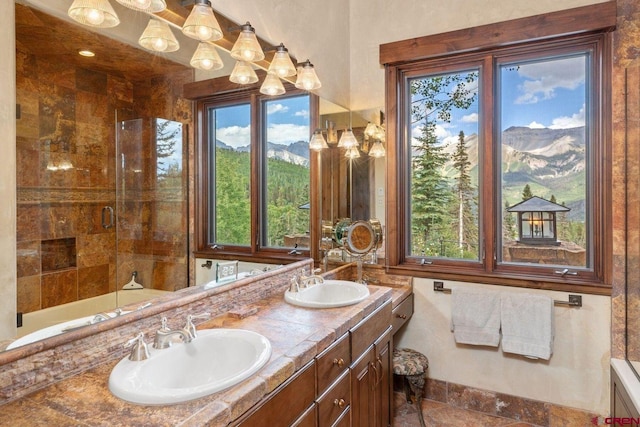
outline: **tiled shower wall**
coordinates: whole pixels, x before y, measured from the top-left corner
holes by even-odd
[[[191,121],[191,104],[180,97],[182,85],[194,78],[191,70],[165,76],[136,81],[112,74],[84,69],[62,62],[52,62],[24,51],[17,42],[16,76],[18,113],[17,126],[17,242],[18,312],[28,312],[114,291],[129,281],[134,270],[145,287],[172,290],[186,286],[188,273],[187,254],[187,161],[183,161],[183,180],[170,188],[156,189],[154,148],[152,134],[153,118],[158,117],[187,123]],[[119,119],[141,118],[141,134],[136,136],[142,146],[130,146],[124,140],[123,153],[136,161],[137,179],[127,181],[128,194],[118,203],[122,214],[115,216],[121,225],[116,245],[116,228],[102,228],[102,209],[106,206],[116,207],[116,110]],[[120,267],[116,278],[116,259]]]

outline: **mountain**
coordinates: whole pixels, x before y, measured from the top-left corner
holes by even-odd
[[[567,217],[576,220],[583,220],[585,213],[585,179],[586,169],[585,127],[565,129],[551,129],[545,128],[533,129],[525,127],[512,127],[505,130],[502,135],[502,177],[503,181],[502,199],[511,205],[520,201],[524,185],[529,184],[534,195],[548,199],[554,195],[558,203],[565,203],[571,210]],[[477,177],[478,161],[478,136],[474,134],[465,137],[472,175]],[[450,179],[454,178],[453,157],[456,143],[451,143],[444,149],[451,160],[446,163],[443,172]],[[475,178],[473,184],[477,185]]]
[[[267,144],[267,157],[271,159],[274,158],[305,167],[309,166],[309,146],[307,141],[299,141],[287,146],[288,145],[277,144],[269,142]],[[240,152],[249,152],[249,146],[243,146],[236,149],[219,140],[216,140],[216,147],[223,149],[232,150]]]

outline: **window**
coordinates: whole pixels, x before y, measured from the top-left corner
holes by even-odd
[[[198,232],[198,252],[215,252],[216,256],[286,256],[287,251],[296,255],[310,250],[310,154],[308,143],[310,135],[310,94],[289,90],[289,95],[277,98],[264,97],[256,92],[244,91],[198,101],[198,110],[200,126],[198,151],[201,159],[198,166],[202,172],[197,174],[199,192],[196,205],[201,219]]]
[[[387,65],[387,83],[391,99],[397,99],[397,107],[389,111],[389,133],[396,138],[389,154],[389,187],[398,191],[398,202],[388,206],[389,242],[398,242],[388,248],[388,263],[396,273],[411,270],[413,275],[504,284],[520,284],[566,290],[568,285],[580,290],[606,293],[609,263],[607,247],[610,237],[610,205],[605,185],[610,181],[610,167],[605,160],[610,149],[606,119],[609,35],[604,31],[589,31],[584,34],[552,38],[550,34],[531,43],[518,38],[537,26],[534,18],[489,26],[485,34],[501,34],[514,39],[488,47],[478,31],[477,49],[471,40],[457,52],[437,51],[438,46],[448,46],[447,41],[457,39],[456,33],[430,36],[410,46],[425,46],[418,60],[396,58],[402,42],[381,47],[381,59],[393,58],[394,65]],[[570,12],[564,11],[548,18],[551,23],[559,15],[557,31],[563,33],[561,24]],[[469,30],[460,33],[468,38]]]

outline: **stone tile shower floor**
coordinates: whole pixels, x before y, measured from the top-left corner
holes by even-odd
[[[422,412],[426,427],[537,427],[535,425],[501,417],[489,415],[474,411],[454,407],[447,404],[426,399],[422,399]],[[394,406],[395,410],[394,414],[393,427],[420,427],[419,416],[418,410],[415,402],[411,404],[407,403],[404,392],[394,392]]]

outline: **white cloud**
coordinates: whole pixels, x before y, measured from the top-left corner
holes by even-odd
[[[267,114],[270,115],[270,114],[283,113],[287,112],[289,109],[289,107],[282,104],[273,103],[269,103],[267,110]]]
[[[461,122],[466,123],[477,123],[479,119],[479,115],[476,113],[471,113],[473,114],[465,115],[461,118]]]
[[[515,102],[517,104],[533,104],[556,96],[556,89],[574,89],[584,82],[585,70],[585,61],[584,57],[575,57],[561,60],[556,60],[520,65],[517,71],[519,75],[525,79],[524,83],[518,87],[521,93]]]
[[[533,129],[542,129],[546,127],[542,124],[538,123],[535,121],[534,121],[527,125],[528,128]]]
[[[286,145],[300,141],[309,141],[309,127],[305,125],[285,124],[273,124],[268,128],[267,133],[269,142]],[[217,130],[217,139],[230,146],[236,148],[250,145],[250,126],[243,127],[237,126],[224,127]]]
[[[308,110],[299,110],[301,111],[296,111],[294,114],[294,116],[299,117],[307,118],[311,115],[310,114]]]
[[[251,130],[249,125],[244,127],[236,126],[231,126],[217,129],[216,136],[217,139],[232,147],[236,148],[249,145],[250,143],[250,138]]]
[[[305,125],[285,124],[272,124],[267,130],[267,137],[269,142],[279,144],[288,145],[300,141],[308,141],[310,137],[309,132],[309,127]]]
[[[583,105],[579,112],[574,114],[571,116],[564,116],[553,119],[552,124],[550,127],[552,129],[564,129],[569,128],[580,127],[585,125],[585,106]]]

